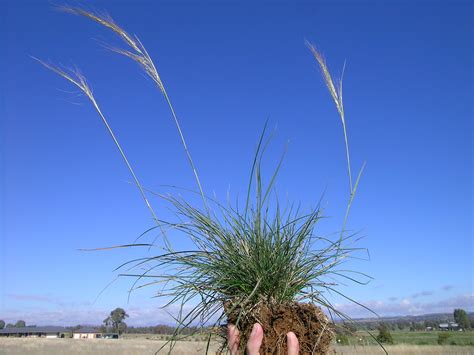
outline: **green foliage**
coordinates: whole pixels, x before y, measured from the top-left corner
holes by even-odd
[[[5,326],[6,325],[4,321],[2,320],[0,320],[0,329],[3,329]]]
[[[103,321],[105,327],[112,327],[113,331],[118,333],[121,334],[125,331],[127,327],[125,322],[124,321],[125,318],[129,317],[125,310],[121,308],[117,308],[112,311],[111,312],[109,316]]]
[[[124,309],[120,308],[115,308],[110,314],[112,321],[118,323],[122,321],[129,316],[125,311]]]
[[[379,333],[378,333],[377,337],[376,337],[379,342],[383,344],[393,344],[394,342],[388,326],[386,324],[382,323],[381,323],[378,328]]]
[[[122,333],[126,332],[127,328],[127,324],[123,321],[119,323],[117,327],[117,332],[120,334],[124,334]]]
[[[438,334],[437,343],[440,345],[446,344],[449,337],[450,339],[451,335],[451,334],[447,332],[441,332]]]
[[[470,328],[470,321],[466,311],[462,309],[455,309],[453,314],[455,322],[458,323],[461,328],[466,329]]]
[[[353,322],[345,322],[343,323],[343,327],[345,331],[346,334],[352,335],[356,333],[357,329],[357,327],[355,323]]]
[[[410,345],[427,345],[436,346],[438,343],[438,338],[439,334],[449,334],[450,336],[446,344],[454,343],[459,346],[470,346],[474,345],[474,331],[454,332],[423,331],[411,332],[407,330],[403,331],[397,331],[391,332],[391,335],[395,344],[399,345],[403,344]],[[357,344],[376,345],[375,340],[369,337],[364,331],[360,330],[353,335],[347,335],[350,344]]]
[[[397,326],[399,330],[403,330],[407,328],[409,328],[410,325],[409,322],[402,320],[400,320],[396,322]]]
[[[175,250],[167,243],[163,254],[128,262],[121,267],[143,268],[147,263],[152,265],[142,274],[125,274],[137,277],[135,288],[149,285],[147,278],[152,277],[156,282],[164,285],[159,296],[171,296],[170,304],[178,302],[183,306],[191,299],[196,299],[200,302],[190,311],[182,314],[178,320],[179,326],[173,339],[179,339],[183,329],[197,322],[202,325],[217,317],[216,325],[226,320],[226,313],[222,311],[222,305],[239,310],[242,318],[260,302],[283,303],[304,300],[326,306],[341,315],[326,299],[324,291],[333,291],[340,294],[335,288],[335,279],[342,277],[362,284],[367,280],[357,280],[355,272],[346,273],[338,267],[358,248],[344,246],[354,235],[346,235],[335,241],[317,235],[314,229],[323,216],[318,205],[307,213],[302,213],[299,207],[292,206],[282,207],[276,195],[272,193],[274,181],[281,164],[281,159],[267,185],[263,187],[261,170],[262,154],[266,147],[264,130],[260,138],[251,172],[247,198],[242,209],[237,205],[223,205],[209,198],[209,205],[214,208],[212,214],[194,207],[183,199],[172,196],[163,196],[175,209],[181,221],[163,222],[167,227],[185,235],[195,244],[193,250]],[[250,193],[253,187],[256,194]]]
[[[409,330],[412,331],[421,331],[425,330],[425,327],[423,322],[411,322],[410,325]]]
[[[176,220],[166,221],[158,219],[147,198],[146,193],[94,97],[85,77],[77,70],[70,72],[59,67],[40,61],[46,67],[60,75],[81,90],[90,100],[113,139],[139,191],[157,226],[162,237],[161,253],[155,256],[133,260],[122,265],[129,268],[121,275],[136,277],[132,290],[150,285],[163,285],[157,297],[166,297],[170,304],[181,304],[181,310],[177,320],[179,325],[172,337],[173,342],[179,340],[184,336],[183,329],[197,323],[202,326],[217,318],[215,325],[219,325],[227,316],[222,310],[223,305],[229,312],[238,309],[243,317],[261,302],[278,303],[305,301],[321,305],[343,319],[351,319],[333,307],[326,297],[327,292],[331,292],[354,301],[337,290],[338,278],[362,284],[368,283],[368,276],[340,267],[360,249],[348,244],[353,242],[355,235],[348,233],[346,227],[350,211],[364,167],[360,169],[357,177],[353,181],[343,101],[342,79],[334,83],[324,59],[314,46],[306,42],[318,63],[331,96],[336,106],[343,128],[349,183],[348,200],[341,229],[335,241],[316,234],[315,227],[323,216],[319,204],[305,212],[297,205],[281,205],[273,188],[282,160],[264,186],[262,182],[261,159],[267,145],[264,141],[265,129],[260,139],[252,167],[245,206],[242,210],[237,203],[224,205],[205,196],[199,178],[173,107],[153,61],[140,41],[118,26],[110,17],[86,11],[79,8],[61,7],[64,11],[88,18],[115,32],[124,42],[126,49],[109,47],[113,51],[126,56],[139,64],[162,92],[170,109],[203,201],[203,209],[196,208],[180,197],[162,195],[176,213]],[[185,235],[195,244],[190,250],[175,250],[167,239],[167,232]],[[103,322],[118,331],[126,315],[122,309],[124,316],[116,318],[112,314]],[[193,300],[197,300],[197,305],[189,311],[184,311],[184,306]],[[117,247],[142,246],[146,244],[135,244]],[[141,270],[136,273],[130,269]]]
[[[339,344],[344,344],[345,346],[344,339],[345,338],[349,339],[349,337],[354,337],[357,332],[357,327],[355,322],[344,322],[341,324],[335,324],[334,330],[336,335],[336,342]]]
[[[17,327],[22,328],[20,327],[25,327],[26,325],[25,321],[23,320],[18,320],[14,326]]]
[[[340,345],[349,345],[349,339],[346,335],[342,334],[336,336],[336,343]]]
[[[12,328],[16,326],[12,325],[14,324],[8,323],[5,328]]]

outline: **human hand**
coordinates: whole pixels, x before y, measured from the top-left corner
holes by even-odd
[[[263,329],[260,324],[256,323],[253,327],[252,331],[246,346],[246,355],[260,355],[259,351],[263,340]],[[229,324],[227,329],[228,345],[229,350],[231,355],[240,355],[239,351],[240,335],[238,330],[233,324]],[[292,331],[287,334],[288,355],[299,355],[299,345],[298,340],[296,336]]]

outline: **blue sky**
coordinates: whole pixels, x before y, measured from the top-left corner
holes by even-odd
[[[107,11],[121,26],[140,37],[156,63],[179,116],[205,190],[224,200],[229,189],[232,196],[243,196],[257,139],[266,118],[277,131],[266,160],[270,169],[289,140],[289,150],[277,183],[278,193],[307,207],[314,205],[327,187],[323,202],[329,219],[322,221],[319,231],[326,235],[340,228],[347,196],[347,184],[343,137],[337,113],[304,40],[311,40],[325,56],[331,71],[338,76],[346,59],[345,83],[345,105],[354,170],[368,161],[348,225],[366,237],[358,245],[369,248],[371,261],[351,262],[350,267],[375,277],[368,286],[345,285],[340,290],[384,315],[449,312],[458,307],[473,311],[473,218],[472,5],[468,2],[388,1],[228,1],[133,1],[96,1],[84,3]],[[111,271],[122,262],[148,254],[144,249],[87,253],[76,250],[128,243],[153,224],[119,156],[90,103],[66,82],[38,65],[29,55],[68,65],[77,65],[88,78],[96,96],[146,187],[165,193],[167,184],[194,188],[194,180],[162,96],[134,64],[101,48],[94,39],[120,44],[112,34],[84,19],[52,10],[49,1],[6,1],[1,4],[1,33],[4,50],[1,60],[0,203],[0,319],[11,321],[22,318],[29,323],[44,324],[99,323],[113,307],[122,306],[131,314],[128,323],[137,325],[169,322],[151,288],[133,293],[129,303],[126,298],[131,279],[117,280],[95,301],[97,295],[116,275]],[[355,317],[365,314],[347,302],[333,297],[339,307]],[[153,199],[157,213],[166,216],[165,204]],[[186,244],[182,237],[176,240],[178,247]]]

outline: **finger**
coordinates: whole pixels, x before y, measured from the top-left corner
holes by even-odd
[[[249,355],[259,355],[260,346],[261,346],[263,339],[263,329],[261,325],[257,323],[253,326],[251,334],[248,341],[246,349],[247,350],[246,354]]]
[[[298,355],[299,353],[299,344],[298,340],[296,336],[293,332],[289,332],[288,334],[287,332],[287,339],[288,351],[288,355]]]
[[[229,324],[227,328],[228,347],[231,355],[238,355],[240,339],[240,337],[238,329],[233,324]]]

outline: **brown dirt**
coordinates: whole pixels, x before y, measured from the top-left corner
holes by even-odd
[[[241,335],[241,348],[244,349],[251,332],[253,325],[258,322],[262,325],[264,332],[264,337],[260,352],[260,355],[268,355],[272,354],[287,355],[287,347],[286,334],[291,331],[297,336],[300,347],[300,355],[311,354],[328,354],[330,344],[334,334],[332,325],[320,308],[312,304],[301,303],[279,304],[274,305],[266,303],[260,303],[254,309],[243,316],[241,315],[238,324],[238,328]],[[228,323],[236,324],[239,317],[240,310],[235,308],[232,312],[227,314],[228,319]],[[225,309],[229,310],[229,305],[226,305]]]

